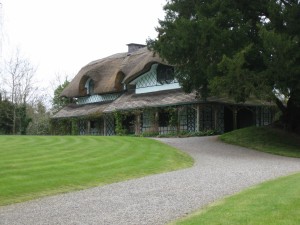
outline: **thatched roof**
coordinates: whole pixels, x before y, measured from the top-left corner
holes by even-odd
[[[128,53],[119,53],[90,63],[81,69],[79,72],[66,88],[62,92],[61,96],[70,97],[77,97],[86,96],[85,82],[90,78],[94,80],[94,94],[103,94],[123,91],[123,83],[128,84],[133,80],[150,69],[152,64],[156,63],[167,64],[167,63],[145,47],[134,52]],[[82,105],[70,105],[64,108],[54,115],[53,118],[60,118],[81,117],[95,115],[99,115],[103,113],[110,113],[117,110],[127,110],[140,109],[150,107],[159,107],[199,103],[203,103],[202,99],[197,99],[195,93],[185,94],[182,89],[178,89],[142,94],[136,94],[132,91],[126,91],[118,98],[112,102],[98,103]],[[226,98],[221,98],[209,97],[206,102],[228,104],[236,104],[232,99]],[[263,105],[269,104],[256,99],[255,98],[240,105],[246,106]]]
[[[151,65],[155,63],[161,63],[166,64],[159,57],[145,47],[131,53],[121,53],[110,56],[90,63],[81,69],[75,77],[66,88],[62,92],[61,96],[70,97],[80,97],[86,95],[85,83],[89,78],[93,79],[95,84],[94,91],[95,94],[102,94],[107,93],[118,92],[123,90],[122,82],[127,83],[141,74],[145,72],[150,69]]]

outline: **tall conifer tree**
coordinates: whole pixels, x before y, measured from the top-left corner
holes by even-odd
[[[282,120],[289,129],[300,132],[300,22],[300,0],[255,0],[250,2],[245,0],[169,0],[164,8],[166,14],[164,20],[159,21],[158,35],[156,39],[147,41],[149,48],[157,52],[160,56],[171,64],[175,65],[178,72],[177,77],[184,90],[188,92],[196,90],[203,99],[212,94],[217,95],[227,95],[234,98],[236,102],[245,102],[251,95],[268,101],[275,96],[274,92],[283,94],[288,100],[286,105],[277,97],[276,101],[283,114]]]

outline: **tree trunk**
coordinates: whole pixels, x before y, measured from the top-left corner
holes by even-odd
[[[293,91],[295,92],[291,92],[291,95],[287,103],[287,107],[286,105],[285,107],[281,101],[277,99],[276,103],[282,113],[282,117],[280,119],[284,126],[284,128],[288,130],[288,131],[295,132],[300,134],[300,100],[299,102],[300,91]]]
[[[13,130],[13,135],[17,134],[16,133],[16,106],[14,103],[13,110],[13,129],[12,132]]]
[[[290,99],[288,100],[286,113],[287,123],[288,129],[293,132],[300,133],[300,106],[299,97],[300,91],[297,92],[293,92],[291,95]]]

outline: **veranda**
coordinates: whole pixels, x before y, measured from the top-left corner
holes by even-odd
[[[151,135],[168,134],[172,133],[177,134],[183,132],[195,132],[212,130],[218,133],[222,133],[249,126],[260,126],[267,125],[273,122],[274,116],[274,108],[267,106],[250,106],[218,103],[203,103],[199,104],[192,104],[146,108],[140,109],[107,112],[99,114],[73,118],[56,118],[52,119],[52,134],[75,135],[99,135],[103,136],[120,135],[141,135],[146,134]]]

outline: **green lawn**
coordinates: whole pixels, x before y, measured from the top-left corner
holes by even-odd
[[[220,138],[223,141],[227,143],[238,145],[250,148],[257,150],[279,155],[293,157],[300,157],[300,135],[293,134],[277,129],[265,127],[250,127],[246,128],[237,130],[221,135]]]
[[[169,171],[191,166],[193,162],[192,158],[185,154],[173,148],[154,140],[144,138],[126,137],[70,136],[0,136],[0,205],[5,205],[49,195],[82,189],[94,186],[98,186],[147,175]]]
[[[177,225],[197,225],[201,224],[210,225],[263,225],[267,224],[278,225],[296,225],[300,224],[300,173],[267,182],[212,204],[187,217],[173,223]],[[221,135],[220,139],[228,143],[235,144],[274,154],[292,157],[300,157],[300,140],[299,136],[281,131],[276,129],[263,127],[250,127]]]
[[[227,198],[209,206],[181,221],[174,223],[177,225],[252,225],[300,225],[300,173],[286,177],[280,178],[276,180],[270,181],[249,189],[238,194]]]

